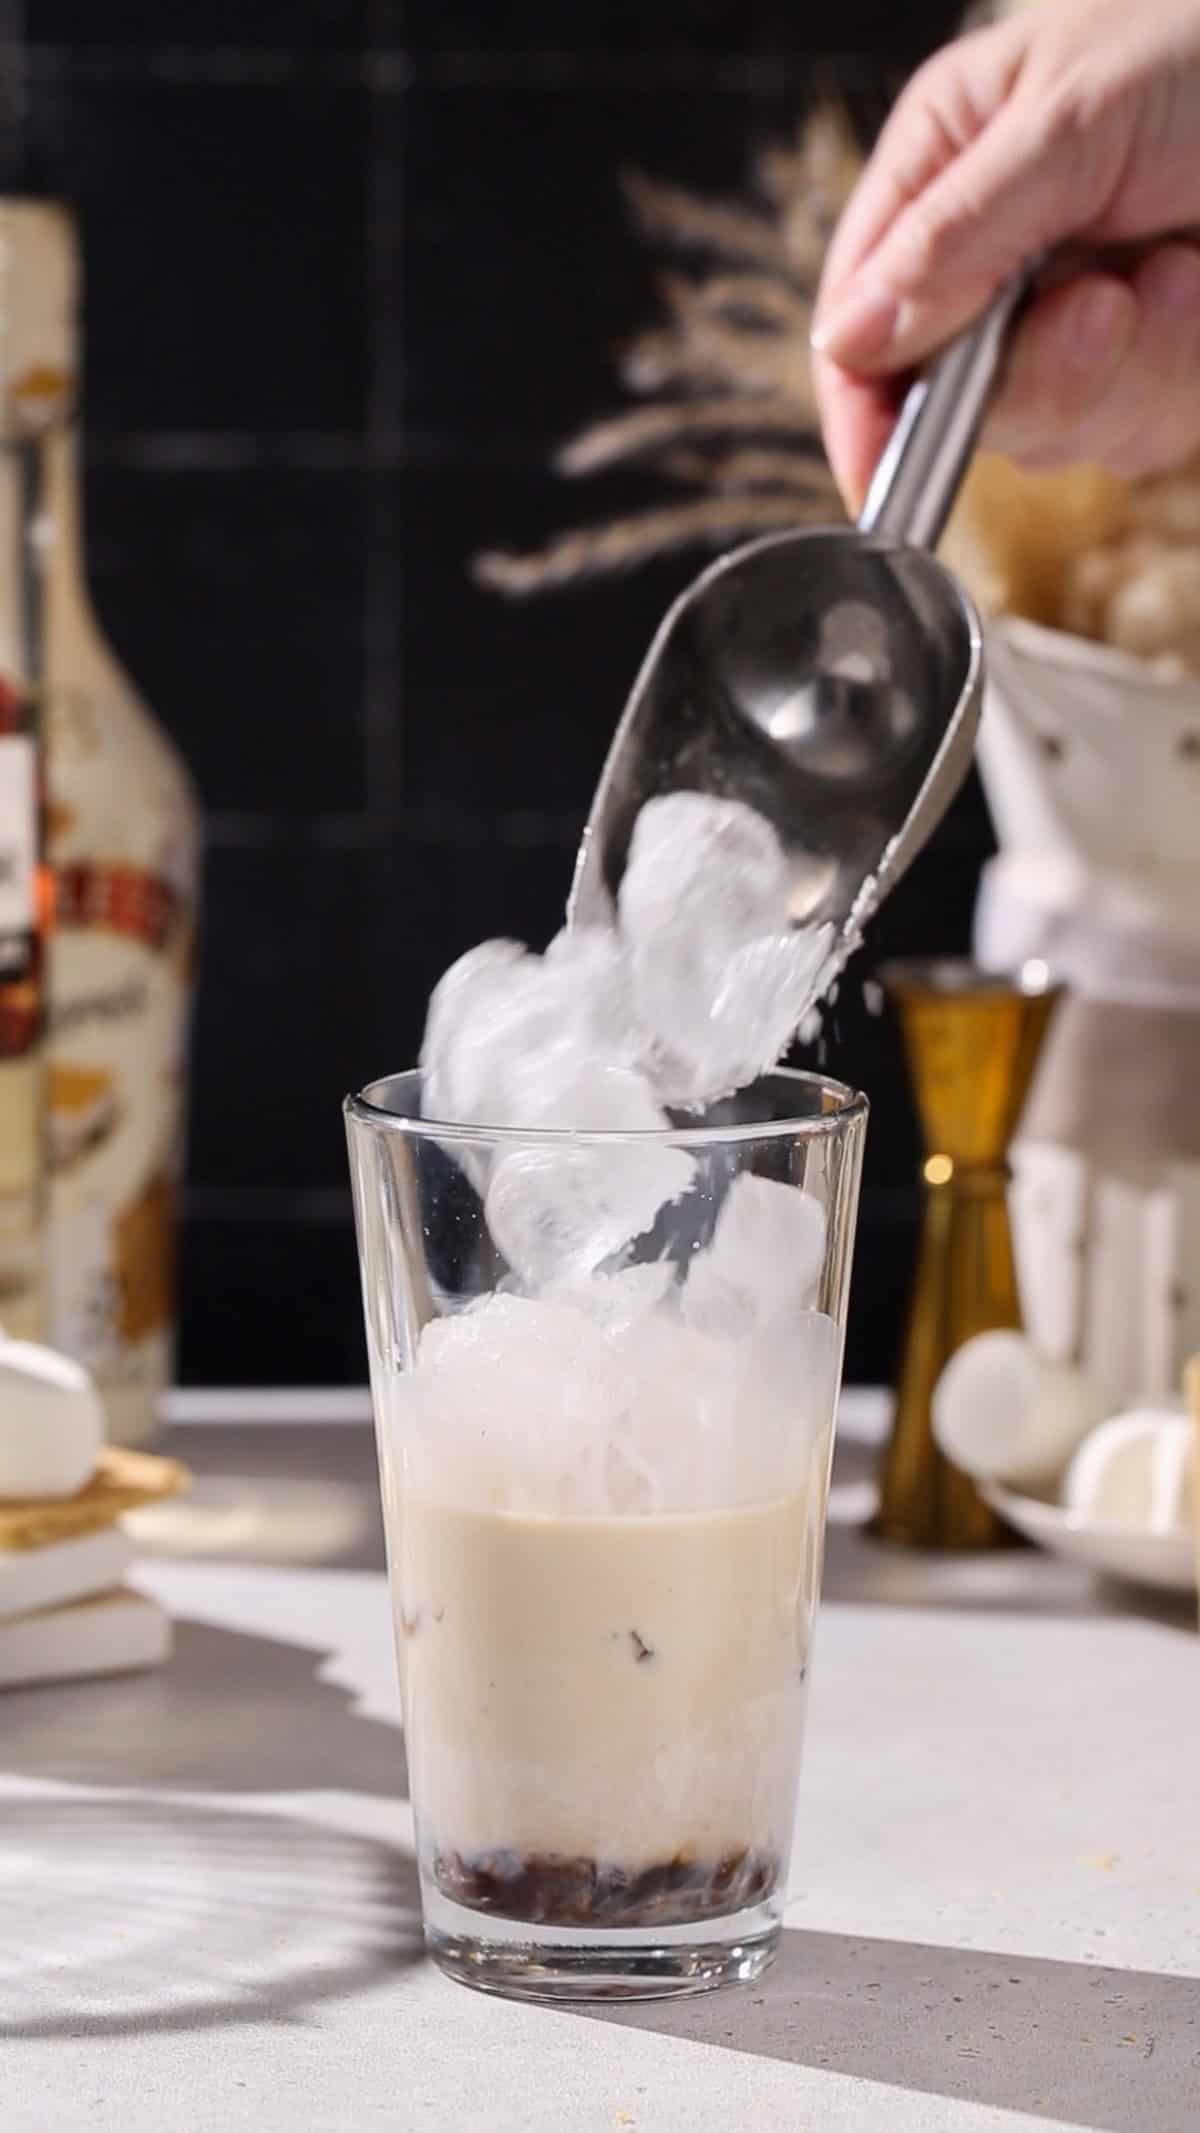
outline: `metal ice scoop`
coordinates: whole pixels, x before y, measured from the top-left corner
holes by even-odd
[[[704,572],[670,609],[648,653],[611,745],[581,845],[568,911],[573,924],[609,922],[638,811],[649,798],[681,788],[746,800],[773,822],[794,865],[794,920],[831,920],[840,931],[884,898],[935,828],[968,770],[978,723],[982,680],[981,626],[972,602],[929,550],[940,536],[974,447],[1012,316],[1028,283],[1024,271],[1008,284],[981,319],[944,352],[908,393],[856,526],[769,534],[726,555]]]

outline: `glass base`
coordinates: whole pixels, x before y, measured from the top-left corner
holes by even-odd
[[[781,1932],[777,1907],[765,1903],[723,1919],[706,1919],[702,1927],[653,1928],[607,1933],[531,1926],[482,1917],[439,1896],[426,1916],[425,1937],[431,1956],[446,1975],[475,1989],[512,1998],[557,2003],[632,2001],[691,1995],[759,1978],[774,1958]]]

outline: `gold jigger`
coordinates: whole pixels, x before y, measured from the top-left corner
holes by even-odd
[[[967,961],[945,959],[887,965],[880,975],[900,1018],[926,1150],[923,1172],[926,1198],[893,1426],[882,1464],[880,1503],[871,1531],[906,1545],[943,1549],[988,1547],[1009,1538],[970,1480],[941,1455],[931,1432],[931,1398],[945,1361],[962,1343],[982,1331],[1021,1325],[1007,1208],[1007,1151],[1058,994],[1046,986],[1044,965],[1034,965],[1019,979],[993,978]]]

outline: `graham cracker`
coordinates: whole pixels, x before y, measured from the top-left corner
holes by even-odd
[[[190,1486],[191,1474],[180,1461],[116,1446],[105,1446],[101,1452],[95,1473],[82,1489],[69,1498],[0,1499],[0,1549],[23,1550],[72,1539],[103,1529],[123,1514],[181,1493]]]

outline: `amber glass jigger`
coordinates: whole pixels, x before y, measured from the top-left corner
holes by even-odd
[[[925,1202],[893,1424],[882,1462],[879,1508],[871,1531],[893,1542],[934,1549],[985,1548],[1012,1538],[971,1482],[944,1457],[933,1440],[931,1398],[945,1362],[967,1339],[990,1329],[1019,1327],[1021,1320],[1007,1209],[1008,1149],[1058,995],[1037,964],[1016,978],[993,977],[966,961],[943,959],[889,965],[880,973],[902,1029],[925,1148],[922,1170]]]

